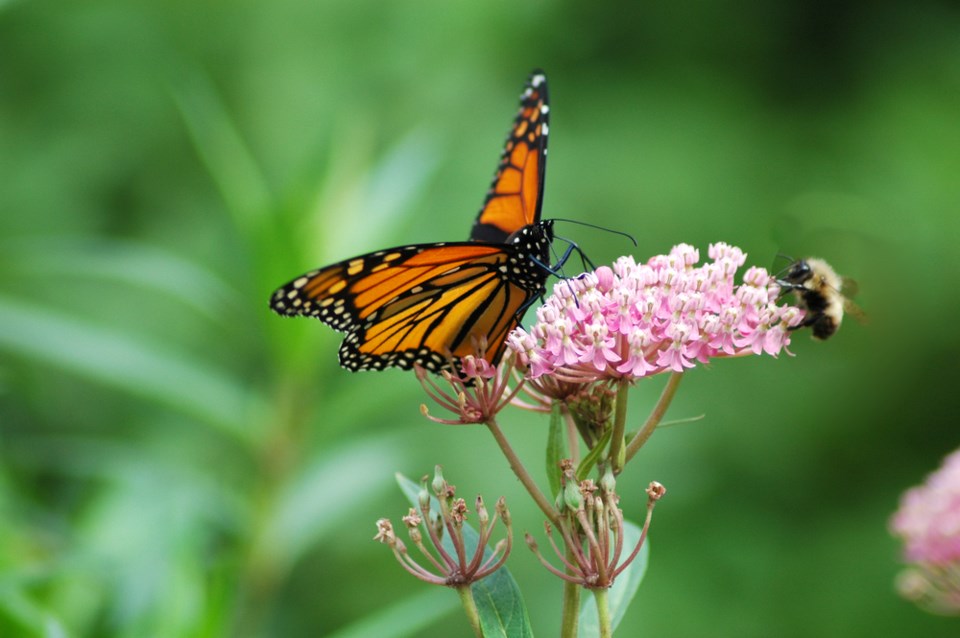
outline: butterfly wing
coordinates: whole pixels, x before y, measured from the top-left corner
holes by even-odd
[[[508,137],[493,180],[482,207],[471,231],[471,240],[498,243],[506,242],[508,237],[524,227],[538,223],[540,219],[545,171],[548,133],[549,108],[546,75],[541,71],[533,71],[521,96],[520,108]]]
[[[469,354],[476,354],[481,341],[487,343],[485,357],[494,365],[502,358],[508,333],[517,326],[528,305],[543,293],[553,224],[540,221],[549,116],[546,77],[537,70],[530,77],[521,98],[521,103],[488,194],[472,229],[469,242],[416,245],[375,252],[306,273],[278,289],[271,299],[271,309],[284,316],[313,316],[346,335],[339,351],[341,365],[351,370],[423,367],[436,373]]]
[[[490,345],[486,357],[496,364],[503,353],[506,336],[517,324],[521,313],[542,290],[542,284],[509,274],[515,270],[518,249],[509,245],[470,243],[452,243],[411,246],[376,252],[306,273],[277,290],[271,300],[271,309],[282,315],[315,317],[339,331],[347,333],[339,352],[341,366],[353,370],[380,369],[391,367],[410,368],[416,364],[435,372],[449,367],[449,360],[475,353],[482,337]]]

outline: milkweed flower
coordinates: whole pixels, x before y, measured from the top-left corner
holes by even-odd
[[[421,413],[430,420],[441,424],[456,425],[487,423],[514,398],[523,385],[522,378],[511,388],[509,383],[514,369],[515,356],[509,352],[499,366],[493,366],[484,357],[484,345],[481,344],[478,356],[470,355],[464,356],[458,368],[451,364],[451,369],[458,369],[457,375],[443,369],[440,374],[443,383],[437,381],[423,368],[415,366],[416,375],[425,391],[437,405],[454,415],[453,419],[432,416],[425,404],[421,404]]]
[[[475,510],[479,524],[479,539],[473,549],[464,537],[463,530],[469,511],[464,499],[455,497],[455,487],[447,483],[442,475],[441,468],[437,465],[431,486],[439,503],[440,513],[432,511],[426,476],[421,481],[418,509],[411,508],[402,519],[411,541],[427,562],[427,566],[421,565],[409,553],[404,543],[396,535],[391,521],[383,517],[376,522],[377,532],[373,539],[390,547],[401,566],[412,575],[427,583],[457,588],[467,587],[491,574],[503,566],[512,549],[512,532],[511,517],[503,496],[498,499],[492,519],[480,495],[475,502]],[[491,537],[498,520],[505,529],[505,537],[492,546],[492,552],[485,554],[491,543]],[[443,536],[449,538],[450,548],[444,547]]]
[[[924,484],[910,489],[902,496],[899,508],[890,521],[890,531],[904,542],[903,558],[911,566],[898,577],[898,587],[902,595],[933,613],[960,615],[960,449],[946,457],[941,468],[929,476]]]
[[[656,256],[641,265],[629,256],[619,258],[611,267],[603,266],[590,273],[557,282],[547,302],[537,310],[537,322],[529,332],[519,327],[508,337],[507,346],[517,354],[532,380],[547,374],[567,382],[587,382],[605,379],[634,379],[669,371],[680,372],[716,357],[732,357],[764,353],[776,356],[790,344],[790,329],[801,322],[803,314],[798,307],[777,304],[780,290],[774,278],[764,268],[750,267],[745,273],[741,284],[735,284],[736,271],[746,262],[746,253],[734,246],[720,243],[709,245],[710,262],[699,265],[699,250],[687,244],[676,245],[667,255]]]
[[[555,541],[553,528],[548,521],[543,526],[551,547],[564,568],[560,569],[551,564],[541,553],[537,542],[530,533],[524,533],[527,545],[546,569],[563,580],[591,589],[607,589],[638,555],[648,533],[654,506],[665,494],[667,490],[659,483],[652,481],[647,489],[647,514],[638,541],[632,548],[624,547],[625,524],[612,473],[608,471],[597,485],[593,480],[576,481],[572,462],[568,460],[564,466],[563,487],[560,496],[565,514],[559,525],[560,545]]]

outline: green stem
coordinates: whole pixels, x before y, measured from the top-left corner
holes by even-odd
[[[540,490],[512,448],[494,419],[490,419],[486,424],[506,457],[511,468],[514,473],[537,504],[550,521],[556,526],[560,527],[560,517],[558,513]]]
[[[565,404],[561,404],[560,410],[566,425],[566,432],[568,447],[568,451],[575,466],[578,466],[580,462],[580,450],[577,427],[572,414]]]
[[[564,581],[562,613],[561,638],[577,638],[578,628],[581,586],[575,583]],[[572,551],[567,547],[566,558],[572,563],[576,560]],[[568,568],[567,572],[569,575],[570,571]]]
[[[471,587],[468,585],[461,585],[456,588],[461,600],[464,611],[477,638],[483,638],[483,634],[481,628],[479,614]]]
[[[674,372],[670,377],[656,405],[645,423],[629,443],[626,448],[626,462],[630,461],[649,438],[665,414],[673,399],[683,374]]]
[[[620,381],[618,385],[617,395],[615,401],[615,412],[613,428],[610,444],[609,460],[614,474],[618,474],[622,470],[625,459],[623,455],[624,435],[626,424],[627,402],[629,385],[629,381]]]
[[[600,588],[593,591],[597,607],[599,623],[599,634],[600,638],[611,638],[612,634],[611,619],[608,601],[608,590],[604,588]]]

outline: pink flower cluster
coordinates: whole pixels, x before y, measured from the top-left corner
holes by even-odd
[[[678,372],[715,357],[765,353],[776,356],[790,341],[789,327],[799,324],[803,312],[794,306],[776,304],[779,290],[773,277],[763,268],[748,268],[739,287],[733,277],[747,257],[740,249],[720,242],[709,247],[711,262],[697,266],[700,251],[686,244],[675,246],[668,255],[655,256],[642,265],[630,257],[620,257],[611,268],[604,266],[593,272],[556,283],[551,297],[537,311],[538,320],[529,333],[518,327],[506,341],[533,378],[548,374],[570,381],[587,381],[606,378],[637,378],[672,370]]]
[[[891,532],[904,541],[904,558],[912,565],[898,576],[897,585],[901,595],[934,614],[960,615],[960,450],[956,450],[945,459],[941,468],[929,476],[923,485],[910,489],[902,496],[900,506],[890,521]]]
[[[891,520],[891,529],[894,534],[902,538],[905,544],[904,557],[911,562],[939,565],[953,565],[960,568],[960,449],[948,456],[939,470],[929,476],[925,484],[908,490],[902,497],[899,509]]]

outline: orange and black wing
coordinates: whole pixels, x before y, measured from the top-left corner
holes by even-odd
[[[503,244],[509,236],[523,228],[540,221],[547,148],[549,111],[546,75],[539,70],[532,73],[521,96],[520,108],[508,137],[494,178],[483,205],[471,231],[470,240]]]
[[[516,256],[511,247],[476,243],[452,243],[410,246],[376,252],[306,273],[277,290],[271,300],[271,309],[282,315],[315,317],[339,331],[348,333],[339,350],[341,366],[352,370],[381,369],[392,366],[408,369],[416,364],[435,372],[448,367],[451,357],[456,360],[468,354],[475,354],[481,338],[490,346],[485,356],[495,364],[503,354],[506,336],[516,326],[523,311],[541,290],[506,275]]]

